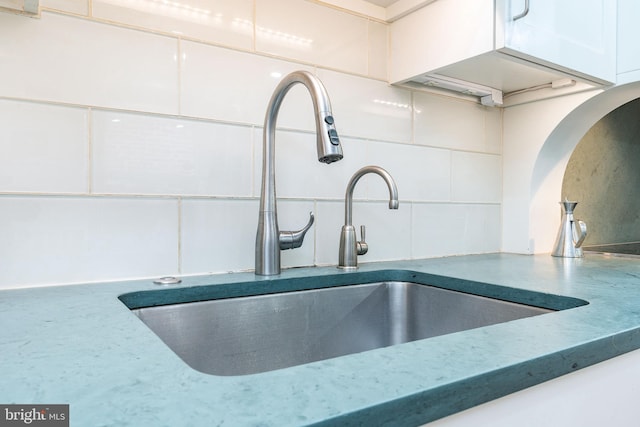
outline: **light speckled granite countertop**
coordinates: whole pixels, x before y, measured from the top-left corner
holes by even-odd
[[[394,425],[418,425],[590,365],[640,347],[640,260],[592,255],[576,260],[556,259],[548,255],[530,256],[495,254],[408,261],[364,264],[360,272],[404,269],[586,300],[588,305],[544,315],[254,375],[222,377],[199,373],[185,364],[118,299],[119,294],[159,289],[149,281],[134,281],[0,291],[0,403],[69,403],[71,426],[203,426]],[[189,277],[174,288],[189,290],[196,286],[248,282],[256,277],[251,273]],[[281,278],[337,274],[335,267],[284,270]],[[274,279],[260,279],[266,287]],[[499,292],[512,293],[509,289],[499,287]]]

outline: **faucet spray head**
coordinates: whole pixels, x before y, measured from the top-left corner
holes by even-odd
[[[343,158],[343,154],[339,137],[334,124],[334,119],[330,111],[326,112],[322,111],[316,118],[317,147],[318,155],[318,160],[323,163],[329,164],[342,159]]]

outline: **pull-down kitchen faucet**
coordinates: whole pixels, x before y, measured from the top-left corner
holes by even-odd
[[[313,225],[314,218],[311,212],[308,224],[302,229],[298,231],[278,231],[275,178],[275,134],[277,117],[282,101],[291,87],[299,82],[308,89],[312,99],[315,115],[318,161],[329,164],[343,158],[342,150],[339,138],[335,128],[329,98],[326,90],[318,78],[306,71],[295,71],[284,77],[274,91],[267,108],[264,125],[263,136],[263,147],[262,180],[259,219],[257,231],[255,251],[255,275],[275,275],[280,274],[281,267],[280,260],[280,250],[297,248],[302,245],[305,233]]]

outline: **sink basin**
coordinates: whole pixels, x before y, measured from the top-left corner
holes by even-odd
[[[154,306],[141,306],[148,297],[142,293],[121,296],[121,300],[187,364],[198,371],[223,376],[253,374],[365,351],[538,315],[587,303],[581,300],[518,290],[519,298],[537,302],[537,306],[472,294],[425,284],[430,278],[414,274],[411,280],[385,280],[368,283],[333,286],[331,277],[317,279],[324,287],[278,292],[269,294],[230,297],[168,304],[162,298],[153,302]],[[282,279],[288,289],[312,279]],[[476,282],[454,281],[460,287],[470,286]],[[258,282],[256,286],[269,289],[271,282]],[[241,288],[250,284],[237,285]]]

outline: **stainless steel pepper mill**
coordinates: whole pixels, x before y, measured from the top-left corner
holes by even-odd
[[[583,252],[581,246],[587,234],[587,229],[586,225],[583,221],[574,219],[573,212],[578,202],[565,200],[564,202],[560,202],[564,209],[562,220],[555,244],[555,248],[551,254],[553,257],[579,258],[583,256]]]

